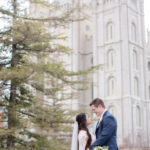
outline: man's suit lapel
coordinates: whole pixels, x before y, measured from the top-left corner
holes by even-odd
[[[101,128],[102,120],[98,123],[97,122],[95,133],[96,134],[99,128],[100,129]]]
[[[99,128],[101,123],[98,123],[100,124],[96,126],[95,134],[96,134]]]
[[[102,119],[99,124],[99,126],[97,122],[95,133],[96,134],[98,129],[100,128],[101,129],[102,124],[103,120],[106,115],[108,111],[108,109],[103,115]]]

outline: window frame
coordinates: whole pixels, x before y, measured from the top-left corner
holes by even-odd
[[[106,41],[109,42],[114,40],[114,25],[112,21],[109,21],[106,26]]]
[[[134,77],[134,96],[138,97],[139,95],[139,82],[137,77]]]
[[[107,67],[110,71],[111,70],[115,68],[115,51],[112,49],[110,49],[107,54]]]
[[[115,85],[116,82],[114,77],[109,77],[108,80],[108,96],[110,97],[115,95],[116,87],[116,83]]]
[[[134,22],[132,22],[131,25],[131,40],[135,42],[136,42],[137,38],[136,40],[136,33],[137,35],[136,30],[136,26]]]

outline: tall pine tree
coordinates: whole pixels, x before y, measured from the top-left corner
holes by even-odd
[[[71,53],[69,48],[64,44],[66,40],[66,35],[60,31],[65,30],[71,22],[79,19],[75,13],[76,9],[69,7],[66,9],[60,4],[42,0],[33,0],[29,1],[19,0],[7,0],[0,5],[0,14],[1,22],[5,23],[4,27],[0,29],[0,95],[1,117],[0,121],[3,126],[0,130],[0,147],[4,149],[23,149],[40,150],[44,149],[57,150],[64,150],[68,148],[65,144],[65,134],[68,130],[67,124],[71,122],[71,114],[67,106],[69,102],[76,94],[74,91],[80,90],[85,88],[86,81],[77,80],[77,76],[86,75],[93,71],[94,68],[89,68],[88,70],[76,72],[72,72],[64,60],[64,58],[69,58]],[[29,13],[28,6],[29,2],[31,6],[39,9],[38,15]],[[46,12],[45,16],[41,15],[41,11]]]

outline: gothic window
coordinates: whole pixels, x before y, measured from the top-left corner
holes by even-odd
[[[133,68],[137,70],[137,54],[135,50],[133,50]]]
[[[142,141],[142,139],[140,135],[137,135],[136,139],[137,143],[136,141],[137,144],[136,145],[137,147],[141,147],[142,143],[141,145]]]
[[[93,66],[93,55],[91,58],[91,63]]]
[[[112,0],[104,0],[104,4],[110,3],[114,1]]]
[[[136,108],[136,126],[139,127],[141,126],[141,115],[140,117],[141,113],[140,108],[138,105]]]
[[[114,68],[114,64],[115,58],[114,59],[115,55],[113,50],[110,50],[108,53],[108,69],[113,69]]]
[[[87,38],[90,38],[92,36],[91,33],[91,27],[90,23],[86,23],[84,27],[84,33]]]
[[[148,63],[148,71],[150,71],[150,60]]]
[[[94,95],[93,97],[94,93],[94,91],[93,87],[94,89],[93,85],[94,85],[92,81],[91,86],[91,99],[93,99]]]
[[[115,107],[114,106],[110,106],[109,108],[109,112],[115,116]]]
[[[134,96],[139,96],[139,88],[138,90],[139,86],[138,83],[139,85],[138,80],[135,76],[134,81]]]
[[[149,101],[150,99],[150,84],[149,87],[148,91],[149,89]]]
[[[136,27],[134,23],[132,23],[131,26],[131,37],[132,41],[136,41]]]
[[[112,22],[110,22],[107,24],[106,31],[106,37],[107,41],[112,41],[114,37],[113,38],[114,34],[113,36],[114,32],[114,26]]]
[[[108,95],[110,96],[114,96],[115,94],[115,81],[114,77],[110,77],[108,80]]]
[[[86,25],[85,28],[86,31],[89,31],[90,28],[89,25]]]
[[[138,1],[136,0],[132,0],[133,3],[136,3]]]

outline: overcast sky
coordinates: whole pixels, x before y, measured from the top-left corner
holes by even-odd
[[[150,31],[150,0],[145,0],[145,5],[144,3],[145,11],[145,25],[147,31],[147,27]]]

